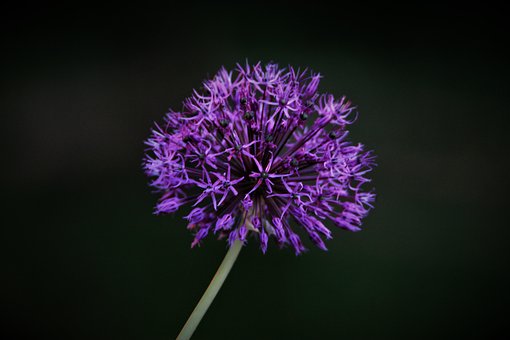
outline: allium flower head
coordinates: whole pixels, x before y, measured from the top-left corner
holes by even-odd
[[[186,204],[192,207],[185,219],[189,222],[188,227],[194,234],[193,247],[210,234],[215,234],[231,243],[238,239],[244,242],[252,236],[259,240],[262,251],[265,253],[270,237],[280,246],[291,245],[297,254],[305,250],[301,237],[295,232],[299,229],[319,248],[326,250],[323,239],[331,239],[331,231],[324,225],[328,220],[338,227],[352,231],[359,231],[364,217],[372,207],[375,195],[362,186],[370,179],[365,177],[374,165],[372,153],[359,144],[353,144],[347,140],[347,126],[355,120],[356,110],[344,96],[336,100],[332,95],[317,93],[321,75],[293,68],[283,69],[271,63],[264,66],[259,63],[255,65],[238,65],[234,72],[222,68],[212,80],[205,81],[202,88],[184,101],[182,111],[168,111],[162,124],[156,124],[147,143],[148,148],[143,164],[146,174],[151,177],[151,185],[163,194],[155,208],[156,214],[173,213]]]

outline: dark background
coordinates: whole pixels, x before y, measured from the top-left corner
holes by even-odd
[[[508,75],[503,8],[428,4],[395,8],[291,2],[281,5],[253,2],[242,4],[189,5],[147,8],[148,3],[109,8],[80,5],[69,7],[42,5],[2,8],[2,68],[0,100],[3,148],[1,299],[4,338],[162,339],[175,337],[214,274],[226,249],[226,244],[209,238],[201,248],[190,250],[191,237],[180,216],[152,216],[155,200],[140,167],[144,142],[154,121],[161,119],[169,106],[179,110],[181,101],[222,65],[232,69],[236,62],[276,61],[282,65],[308,66],[324,75],[320,91],[348,95],[359,108],[361,118],[352,128],[351,138],[377,151],[379,168],[372,174],[378,195],[376,208],[365,221],[365,231],[354,234],[336,230],[327,253],[313,248],[300,258],[272,246],[264,256],[252,240],[242,252],[231,274],[196,333],[196,339],[368,339],[461,338],[507,332],[508,274],[508,229],[504,217],[508,168],[503,167],[507,157]]]

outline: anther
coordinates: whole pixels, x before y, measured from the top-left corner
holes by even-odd
[[[254,112],[252,111],[247,111],[244,115],[244,119],[247,120],[252,120],[254,117]]]
[[[220,122],[220,126],[224,128],[226,128],[229,124],[229,120],[225,119],[221,119]]]

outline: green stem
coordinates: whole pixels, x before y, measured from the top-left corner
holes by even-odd
[[[242,247],[242,242],[237,239],[230,248],[205,292],[177,337],[177,340],[181,340],[190,339],[218,292],[229,273],[234,263],[235,262]]]

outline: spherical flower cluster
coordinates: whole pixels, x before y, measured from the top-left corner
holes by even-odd
[[[194,234],[193,246],[198,245],[208,234],[215,234],[232,244],[236,240],[246,241],[251,235],[259,240],[262,251],[266,251],[269,238],[273,238],[279,246],[291,245],[297,254],[305,250],[301,237],[295,232],[300,228],[320,249],[327,250],[323,240],[333,237],[325,222],[329,220],[338,227],[351,231],[359,231],[363,219],[371,208],[375,197],[374,192],[363,189],[363,184],[370,181],[365,175],[374,167],[374,156],[360,144],[353,144],[347,141],[347,126],[355,120],[356,112],[344,96],[338,100],[329,94],[319,94],[317,91],[321,75],[293,68],[283,69],[272,63],[265,65],[259,63],[255,65],[238,65],[232,73],[222,68],[212,80],[204,81],[202,89],[184,101],[182,112],[167,112],[163,124],[156,125],[146,143],[148,147],[143,163],[145,172],[151,179],[150,185],[163,193],[155,209],[156,213],[172,213],[188,203],[192,208],[187,217],[188,227]]]

